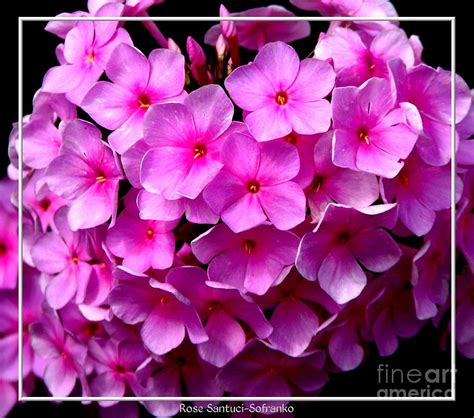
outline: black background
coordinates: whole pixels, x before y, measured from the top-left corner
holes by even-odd
[[[413,339],[402,341],[396,355],[382,359],[377,356],[375,347],[370,347],[372,355],[364,365],[351,372],[331,375],[330,381],[322,392],[322,396],[374,396],[380,387],[377,381],[377,367],[380,362],[394,368],[410,369],[449,368],[450,354],[439,349],[441,332],[428,325]],[[6,173],[7,159],[7,142],[12,123],[16,121],[18,113],[17,90],[18,74],[17,35],[18,31],[17,16],[53,16],[61,12],[86,9],[86,0],[45,0],[18,0],[2,4],[2,58],[1,63],[3,72],[1,137],[2,144],[0,168],[2,177]],[[473,391],[474,363],[458,356],[457,367],[457,402],[451,402],[308,402],[295,404],[296,416],[310,415],[319,417],[336,416],[355,416],[388,414],[414,416],[424,415],[461,417],[474,415]],[[435,3],[431,0],[392,0],[400,16],[457,16],[457,71],[473,87],[474,83],[472,60],[472,35],[462,36],[472,25],[467,7],[468,2],[456,1]],[[41,85],[43,75],[49,67],[56,64],[54,50],[60,39],[42,30],[44,23],[26,22],[24,26],[24,72],[23,77],[24,99],[24,114],[30,113],[33,94]],[[219,4],[223,2],[230,11],[240,11],[248,8],[272,4],[281,4],[301,16],[313,14],[295,8],[286,1],[228,0],[214,0],[196,1],[168,0],[163,4],[150,9],[150,15],[175,16],[218,16]],[[419,35],[424,46],[423,60],[433,67],[450,68],[450,22],[404,22],[400,25],[407,31],[408,35],[415,34]],[[17,406],[12,413],[11,417],[98,417],[98,408],[94,405],[86,407],[76,403],[67,402],[62,404],[35,402]],[[190,22],[186,23],[162,22],[160,28],[166,36],[171,36],[183,50],[188,34],[202,43],[204,32],[213,24],[209,22]],[[136,45],[147,53],[157,45],[138,22],[126,25]],[[326,30],[327,22],[312,22],[312,37],[293,44],[302,56],[310,52],[320,31]],[[48,395],[40,386],[35,395]]]

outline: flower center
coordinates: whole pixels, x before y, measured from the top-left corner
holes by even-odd
[[[143,109],[147,109],[151,106],[151,102],[150,98],[146,95],[143,94],[139,96],[138,101],[139,107]]]
[[[49,199],[45,198],[39,202],[39,206],[43,211],[47,211],[50,207],[51,205],[51,201]]]
[[[208,305],[208,311],[211,312],[215,311],[217,309],[221,306],[221,303],[217,301],[210,301]]]
[[[86,62],[91,63],[93,63],[95,60],[95,56],[94,51],[91,51],[86,57]]]
[[[293,145],[297,145],[296,144],[298,140],[298,139],[297,135],[293,132],[292,132],[284,138],[285,142],[287,142]]]
[[[78,265],[79,261],[79,257],[77,255],[73,255],[72,258],[72,262],[76,265]]]
[[[250,181],[247,186],[248,190],[252,193],[256,193],[258,192],[260,188],[260,184],[256,181]]]
[[[2,256],[6,254],[7,252],[7,247],[5,243],[1,242],[0,243],[0,256]]]
[[[160,303],[163,305],[169,302],[169,297],[167,296],[162,296],[160,299]]]
[[[102,172],[102,170],[100,170],[96,177],[96,183],[102,183],[106,182],[107,178],[106,179],[105,173]]]
[[[280,105],[284,105],[286,104],[288,100],[288,96],[286,92],[282,91],[281,91],[279,92],[278,92],[275,99],[278,104]]]
[[[116,372],[120,374],[124,374],[126,371],[126,370],[124,366],[120,364],[117,364],[115,367]]]
[[[349,233],[347,231],[343,231],[339,233],[337,237],[337,242],[340,244],[344,244],[348,242],[350,237]]]
[[[323,177],[319,175],[315,175],[315,176],[312,181],[311,186],[311,188],[315,190],[317,192],[321,189],[324,179]]]
[[[249,253],[249,254],[254,250],[256,246],[256,242],[255,241],[250,239],[246,239],[243,244],[243,245],[245,252]]]
[[[148,239],[151,240],[153,238],[154,232],[152,228],[148,228],[146,232],[147,236]]]
[[[194,155],[194,159],[197,159],[203,157],[207,154],[207,149],[205,145],[203,144],[196,144],[194,147],[193,151]]]
[[[370,140],[367,128],[364,127],[359,129],[358,134],[359,140],[363,141],[367,144],[371,143],[370,142]]]
[[[85,328],[85,334],[88,336],[94,336],[99,331],[99,327],[98,323],[94,322],[88,322]]]

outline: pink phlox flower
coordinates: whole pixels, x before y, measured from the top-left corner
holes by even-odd
[[[60,321],[54,312],[48,310],[43,315],[40,321],[30,325],[30,330],[32,338],[32,345],[37,355],[42,357],[48,360],[48,364],[45,369],[43,379],[48,389],[53,396],[68,396],[73,390],[78,378],[84,385],[84,378],[83,367],[85,363],[87,354],[87,347],[77,342],[74,337],[68,334],[64,329]]]
[[[310,32],[310,23],[305,21],[291,22],[248,21],[233,22],[238,40],[239,45],[247,49],[254,50],[259,50],[266,44],[270,42],[280,41],[288,43],[309,36]],[[282,6],[276,5],[269,5],[271,6],[253,8],[240,12],[230,14],[230,16],[241,17],[294,17],[295,15]],[[221,25],[213,25],[206,33],[204,39],[205,43],[211,45],[216,45],[218,37],[222,34],[222,29]]]
[[[294,263],[299,240],[297,236],[288,231],[280,231],[269,225],[264,225],[239,233],[233,233],[225,224],[219,224],[194,240],[191,244],[194,253],[200,262],[209,264],[208,273],[210,280],[217,282],[221,282],[234,287],[244,292],[249,292],[261,295],[268,291],[271,286],[285,277]]]
[[[115,276],[118,282],[109,295],[109,299],[112,311],[115,315],[127,324],[136,324],[141,323],[140,334],[144,344],[153,354],[162,355],[167,353],[181,344],[185,337],[186,331],[192,343],[197,344],[207,341],[208,337],[197,313],[190,301],[168,283],[162,283],[143,275],[134,275],[118,267],[115,271]],[[161,330],[160,335],[155,334],[157,329]]]
[[[177,225],[179,220],[169,221],[156,221],[140,219],[136,201],[137,193],[132,191],[127,196],[125,200],[125,209],[118,217],[115,225],[108,230],[106,242],[108,248],[112,254],[123,259],[122,265],[131,270],[142,273],[150,268],[163,270],[172,266],[173,262],[175,247],[175,238],[173,234],[173,230]]]
[[[242,350],[247,340],[247,335],[240,322],[244,323],[260,338],[267,338],[273,330],[260,309],[250,297],[243,295],[235,288],[218,282],[207,281],[207,275],[205,271],[196,267],[189,266],[174,269],[167,275],[167,282],[172,285],[193,303],[203,322],[209,340],[197,346],[199,354],[204,360],[218,367],[222,367],[226,364]]]
[[[457,235],[456,233],[457,244],[461,250],[469,265],[472,272],[474,272],[474,170],[470,169],[463,175],[464,183],[464,191],[462,197],[459,202],[459,208],[456,215],[456,219]],[[460,186],[458,186],[456,191],[458,192]]]
[[[385,205],[377,205],[362,209],[357,209],[331,203],[313,232],[307,233],[301,241],[296,261],[296,267],[303,277],[312,281],[318,280],[321,287],[339,304],[343,304],[359,296],[366,285],[367,279],[366,273],[362,270],[361,265],[373,272],[384,272],[397,263],[401,256],[401,251],[398,245],[384,228],[390,229],[396,224],[398,210],[395,204]]]
[[[332,60],[337,75],[336,86],[358,86],[373,77],[388,79],[389,75],[387,64],[392,58],[398,58],[403,61],[408,68],[413,67],[415,60],[414,52],[404,31],[400,29],[385,30],[380,32],[367,44],[358,32],[340,27],[334,29],[331,34],[321,36],[315,50],[315,58],[323,60]]]
[[[442,166],[448,163],[452,157],[451,146],[452,141],[451,126],[451,72],[440,68],[435,69],[423,64],[417,66],[407,70],[406,66],[399,60],[392,60],[389,65],[392,82],[396,88],[397,96],[397,102],[409,102],[415,106],[420,114],[422,132],[417,143],[417,148],[422,159],[429,165]],[[466,116],[470,109],[472,100],[469,88],[465,82],[460,76],[456,75],[455,79],[456,99],[455,117],[456,123],[460,123]],[[459,140],[458,133],[456,135],[456,144]]]
[[[149,108],[156,103],[182,101],[185,77],[184,58],[181,54],[165,49],[156,49],[152,51],[147,59],[139,49],[125,43],[117,46],[107,63],[105,69],[107,76],[112,82],[100,81],[93,86],[82,101],[81,106],[94,120],[102,126],[114,132],[109,135],[108,139],[113,149],[120,153],[124,152],[139,139],[143,136],[143,119]]]
[[[264,295],[256,299],[262,309],[272,309],[270,320],[273,330],[268,340],[273,347],[292,357],[298,357],[307,350],[314,337],[318,332],[320,326],[331,315],[338,311],[338,307],[330,297],[315,284],[302,279],[294,268],[281,284],[272,288]]]
[[[331,91],[334,85],[335,74],[331,64],[315,59],[304,59],[301,63],[295,50],[290,46],[282,42],[274,42],[265,45],[260,51],[252,63],[239,67],[230,74],[225,81],[225,86],[234,102],[245,111],[245,121],[251,134],[259,141],[268,141],[288,135],[293,131],[300,134],[309,135],[326,132],[330,125],[330,109],[329,102],[324,99]],[[307,88],[309,82],[312,86],[311,90]]]
[[[279,142],[259,143],[247,135],[235,133],[224,142],[221,153],[221,159],[225,167],[208,186],[204,191],[204,198],[212,210],[220,215],[223,221],[235,232],[240,232],[250,229],[263,223],[268,219],[277,229],[286,230],[292,228],[304,221],[306,209],[306,200],[303,191],[299,185],[292,181],[301,168],[297,150],[289,144]]]
[[[359,87],[342,87],[334,89],[332,102],[333,114],[334,140],[333,147],[333,161],[336,166],[370,173],[389,178],[395,177],[403,167],[403,161],[411,152],[419,136],[407,123],[407,109],[399,107],[395,109],[395,93],[392,88],[389,81],[378,78],[372,78]],[[410,108],[415,113],[416,109]]]
[[[84,299],[92,268],[90,262],[91,258],[86,243],[87,236],[85,231],[72,232],[67,221],[68,209],[63,207],[55,214],[54,223],[57,232],[46,232],[38,237],[31,250],[31,254],[35,267],[43,273],[51,276],[45,290],[46,301],[54,309],[62,308],[75,296],[76,303],[81,303]]]
[[[144,122],[144,139],[152,147],[145,155],[141,164],[141,182],[144,188],[153,193],[161,193],[165,199],[173,200],[183,197],[195,199],[209,182],[215,177],[222,167],[219,154],[222,143],[221,136],[231,124],[234,110],[231,102],[221,87],[214,85],[208,85],[194,91],[185,98],[183,104],[173,103],[155,105],[147,112]]]
[[[330,131],[320,137],[316,144],[312,153],[314,171],[310,184],[307,190],[308,202],[311,212],[313,222],[318,222],[323,214],[328,204],[334,202],[353,207],[367,207],[376,201],[379,196],[379,186],[376,176],[372,174],[338,167],[332,163],[332,143],[333,133]]]
[[[96,81],[100,78],[115,47],[121,43],[133,44],[130,37],[123,28],[117,28],[119,21],[80,21],[66,33],[64,47],[60,50],[62,65],[50,68],[44,77],[42,90],[51,93],[65,93],[68,100],[75,104],[80,104],[85,95]]]
[[[389,202],[397,202],[399,206],[399,219],[411,232],[419,236],[427,234],[433,226],[436,216],[436,212],[451,207],[451,169],[449,164],[442,167],[427,165],[419,156],[415,150],[405,162],[404,167],[394,179],[382,179],[381,184],[381,190],[384,201]],[[462,180],[456,175],[456,199],[459,200],[462,190]]]
[[[105,223],[110,217],[115,217],[119,181],[122,177],[122,173],[117,165],[114,154],[107,144],[101,140],[101,133],[93,124],[80,120],[76,120],[68,124],[63,134],[63,143],[60,150],[60,155],[52,161],[45,173],[47,184],[51,191],[71,202],[68,217],[69,224],[73,230],[89,228]]]
[[[119,397],[127,395],[127,392],[133,394],[140,392],[137,377],[135,373],[139,366],[146,361],[149,355],[142,345],[139,343],[123,340],[119,341],[111,339],[90,339],[88,346],[89,350],[88,352],[94,363],[96,374],[92,378],[90,386],[92,396],[99,396],[106,397],[110,396]],[[104,401],[100,404],[104,406],[109,406],[118,401]]]
[[[16,287],[17,282],[18,260],[18,223],[15,209],[11,203],[10,197],[13,192],[14,183],[3,179],[0,183],[0,289],[12,289]]]

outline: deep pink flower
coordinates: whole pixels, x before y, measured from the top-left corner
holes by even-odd
[[[378,33],[367,47],[360,35],[355,31],[341,27],[334,29],[330,35],[322,35],[315,49],[315,58],[325,60],[332,59],[337,76],[336,81],[336,86],[358,86],[373,77],[378,77],[388,79],[389,75],[387,64],[392,58],[400,58],[408,68],[413,67],[415,59],[413,50],[404,31],[400,29],[386,30]]]
[[[62,65],[51,68],[44,77],[42,90],[51,93],[65,93],[67,98],[75,104],[79,104],[92,85],[99,79],[104,70],[108,60],[116,46],[121,43],[133,44],[130,37],[123,28],[117,28],[119,21],[80,21],[66,35],[63,49],[61,51],[64,61]]]
[[[24,187],[23,196],[23,204],[31,213],[34,218],[39,221],[43,232],[45,232],[49,226],[53,226],[53,221],[56,211],[67,204],[67,201],[53,193],[49,189],[44,178],[44,170],[35,170],[33,176],[29,179],[28,184]]]
[[[92,380],[90,385],[92,396],[111,397],[117,397],[124,396],[128,390],[136,394],[139,386],[135,372],[140,365],[150,356],[140,343],[122,340],[120,341],[109,339],[92,339],[88,344],[89,354],[92,358],[97,375]],[[111,402],[107,402],[104,406],[110,406]]]
[[[257,339],[248,343],[243,351],[222,369],[218,375],[217,380],[223,388],[234,396],[285,397],[291,396],[296,388],[306,393],[314,393],[323,387],[327,380],[327,376],[323,369],[325,358],[324,352],[320,351],[311,352],[296,358],[289,357]]]
[[[117,269],[115,274],[119,282],[112,290],[109,297],[112,312],[123,321],[128,324],[137,324],[141,323],[140,334],[145,346],[152,352],[158,355],[163,355],[180,345],[184,339],[186,331],[190,339],[195,345],[207,341],[208,337],[196,312],[190,301],[186,298],[171,285],[167,283],[161,283],[154,279],[150,279],[146,276],[135,276],[121,269]],[[155,330],[161,330],[158,335]]]
[[[270,42],[280,41],[288,43],[309,36],[310,32],[310,23],[305,21],[291,22],[247,21],[237,21],[232,23],[234,23],[239,45],[247,49],[254,50],[259,50],[266,44]],[[230,16],[241,17],[294,17],[295,15],[283,7],[278,5],[269,5],[271,6],[253,8],[240,12],[230,14]],[[218,37],[222,32],[221,25],[214,25],[206,32],[204,40],[208,45],[216,45]]]
[[[163,270],[172,267],[175,247],[175,239],[172,231],[179,221],[148,221],[140,219],[138,209],[136,205],[136,193],[130,192],[126,200],[126,208],[118,217],[115,225],[108,230],[106,243],[111,253],[118,257],[123,258],[122,265],[130,269],[139,273],[144,272],[150,268]]]
[[[184,196],[194,200],[203,189],[216,175],[222,169],[222,164],[219,160],[219,154],[222,142],[220,137],[230,125],[233,117],[233,106],[223,89],[216,85],[208,85],[194,91],[185,98],[183,104],[172,103],[153,106],[146,115],[144,122],[144,139],[152,148],[145,154],[141,166],[141,182],[144,188],[153,193],[161,193],[165,199],[177,199]]]
[[[293,233],[286,231],[280,231],[271,226],[263,225],[237,234],[232,232],[225,224],[219,224],[194,240],[191,244],[194,253],[200,262],[209,264],[208,273],[210,280],[228,284],[244,292],[248,291],[257,294],[263,294],[276,282],[284,278],[294,263],[299,240]]]
[[[71,232],[67,221],[68,211],[65,207],[56,213],[54,220],[55,229],[59,232],[47,232],[39,236],[32,248],[31,255],[35,266],[42,272],[52,276],[45,290],[45,295],[49,305],[55,309],[63,308],[75,295],[77,303],[81,303],[84,299],[92,268],[89,262],[91,259],[86,242],[87,237],[85,231]]]
[[[18,317],[18,290],[0,290],[0,381],[5,381],[14,382],[18,380],[18,358],[19,354]],[[36,373],[40,370],[40,363],[32,350],[30,334],[28,330],[29,325],[39,319],[42,311],[41,307],[43,300],[43,296],[40,288],[38,271],[24,265],[23,270],[23,314],[22,321],[23,327],[22,344],[23,374],[22,378],[28,376],[32,371]],[[4,394],[0,391],[2,398]]]
[[[425,323],[417,318],[414,296],[411,287],[411,277],[413,258],[416,252],[411,248],[402,246],[402,256],[399,262],[382,276],[376,279],[380,283],[383,293],[370,307],[368,314],[368,323],[372,331],[372,335],[381,356],[388,356],[394,353],[398,347],[398,337],[407,338],[413,337]]]
[[[216,282],[207,281],[207,276],[205,271],[197,267],[187,266],[174,269],[168,274],[166,280],[192,302],[205,324],[205,330],[209,337],[209,340],[198,345],[198,352],[204,360],[218,367],[222,367],[226,364],[242,350],[247,340],[246,333],[240,323],[244,323],[260,338],[266,338],[270,335],[272,328],[258,306],[248,297],[243,295],[236,289],[230,286]]]
[[[330,203],[327,208],[323,217],[313,232],[307,233],[301,242],[296,262],[296,267],[304,278],[314,281],[318,280],[321,287],[339,304],[345,303],[357,297],[366,285],[367,277],[358,262],[372,272],[384,272],[394,265],[401,257],[400,249],[389,233],[381,228],[391,228],[395,225],[397,218],[397,210],[396,205],[378,205],[363,209],[356,209]]]
[[[409,102],[416,106],[421,116],[422,128],[422,133],[417,143],[417,148],[422,159],[428,164],[442,166],[448,163],[452,157],[451,153],[451,72],[439,68],[435,69],[423,64],[417,66],[408,71],[403,62],[394,59],[389,65],[392,81],[396,88],[398,102]],[[455,119],[457,123],[461,122],[469,112],[472,101],[468,86],[460,76],[456,75],[455,81],[456,99]]]
[[[235,69],[225,81],[225,85],[235,103],[246,111],[245,120],[251,134],[259,141],[266,141],[286,136],[293,132],[309,135],[327,131],[330,125],[330,111],[329,102],[323,98],[330,93],[334,85],[335,74],[332,68],[328,63],[313,59],[306,59],[300,62],[296,51],[290,46],[282,42],[274,42],[264,46],[255,58],[254,62]],[[312,85],[311,89],[307,89],[308,83]]]
[[[407,158],[414,146],[418,136],[408,125],[406,111],[403,107],[394,109],[395,103],[395,96],[389,81],[378,78],[371,78],[359,88],[353,87],[343,87],[334,89],[332,104],[333,112],[334,130],[333,163],[338,166],[375,174],[385,177],[391,178],[397,175],[403,166],[401,159]]]
[[[11,289],[15,288],[17,282],[18,260],[18,225],[17,216],[13,207],[10,202],[10,197],[12,190],[13,182],[3,180],[0,183],[0,289]]]
[[[391,203],[396,201],[399,206],[399,218],[410,231],[419,236],[424,235],[430,231],[434,223],[437,211],[451,207],[451,170],[449,164],[443,167],[436,167],[428,165],[421,160],[416,151],[405,161],[404,167],[394,179],[385,179],[381,180],[382,195],[385,201]],[[456,192],[459,196],[462,190],[462,182],[456,175]]]
[[[376,201],[379,196],[379,188],[376,176],[368,173],[360,172],[342,168],[335,166],[332,161],[332,140],[333,134],[331,131],[322,136],[315,145],[313,154],[315,171],[312,180],[308,194],[308,202],[313,220],[317,222],[321,217],[328,204],[334,202],[353,207],[367,207]]]
[[[184,57],[176,52],[164,49],[157,49],[151,52],[148,59],[136,48],[127,44],[122,44],[116,47],[105,68],[108,78],[113,82],[100,81],[93,86],[82,101],[81,106],[97,123],[106,128],[114,131],[108,139],[113,149],[120,153],[124,152],[139,139],[143,136],[143,119],[147,111],[153,104],[171,101],[181,101],[185,77],[184,70]]]
[[[68,396],[72,391],[78,378],[83,382],[85,377],[84,368],[87,352],[87,347],[79,343],[70,335],[66,333],[60,321],[54,312],[48,311],[42,315],[41,320],[30,325],[30,330],[32,338],[32,345],[37,355],[48,360],[48,364],[44,372],[43,379],[48,389],[53,396]]]
[[[451,274],[450,251],[450,240],[445,239],[450,235],[451,224],[450,220],[451,210],[445,210],[437,213],[435,222],[431,231],[426,234],[424,244],[415,256],[413,260],[413,268],[411,282],[413,286],[413,293],[417,317],[421,320],[432,318],[438,313],[438,307],[445,305],[449,296],[449,283]]]
[[[235,133],[224,142],[221,153],[221,159],[225,167],[208,186],[204,191],[204,198],[214,212],[220,214],[224,222],[235,232],[240,232],[262,224],[267,218],[279,229],[285,230],[290,229],[304,221],[306,204],[304,194],[300,186],[291,181],[299,172],[300,164],[297,150],[291,145],[279,142],[263,143],[258,143],[251,137],[243,134]]]
[[[51,191],[71,202],[68,216],[68,220],[72,230],[90,228],[102,224],[115,214],[117,199],[118,184],[122,175],[116,164],[112,150],[101,139],[101,133],[93,124],[80,120],[76,120],[68,124],[63,134],[63,142],[59,156],[52,161],[45,174],[47,183]]]

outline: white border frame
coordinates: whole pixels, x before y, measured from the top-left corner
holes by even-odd
[[[455,318],[456,298],[456,267],[455,263],[456,245],[456,194],[455,183],[456,175],[455,140],[456,130],[455,87],[456,65],[456,17],[381,17],[377,18],[365,17],[315,17],[311,16],[291,17],[194,17],[187,16],[181,17],[29,17],[19,16],[18,21],[18,120],[18,151],[19,155],[18,166],[19,171],[18,192],[19,248],[18,271],[18,351],[19,355],[18,370],[18,401],[154,401],[251,401],[362,401],[456,401],[456,353],[455,338],[456,322]],[[439,397],[379,397],[375,396],[359,397],[242,397],[235,396],[223,397],[107,397],[45,397],[23,396],[23,308],[22,304],[23,294],[23,173],[23,112],[23,22],[36,22],[49,21],[160,21],[164,22],[175,21],[206,21],[210,22],[231,21],[320,21],[324,22],[341,21],[431,21],[451,21],[451,130],[452,142],[451,150],[452,154],[451,167],[451,323],[451,342],[450,346],[451,354],[451,396]]]

